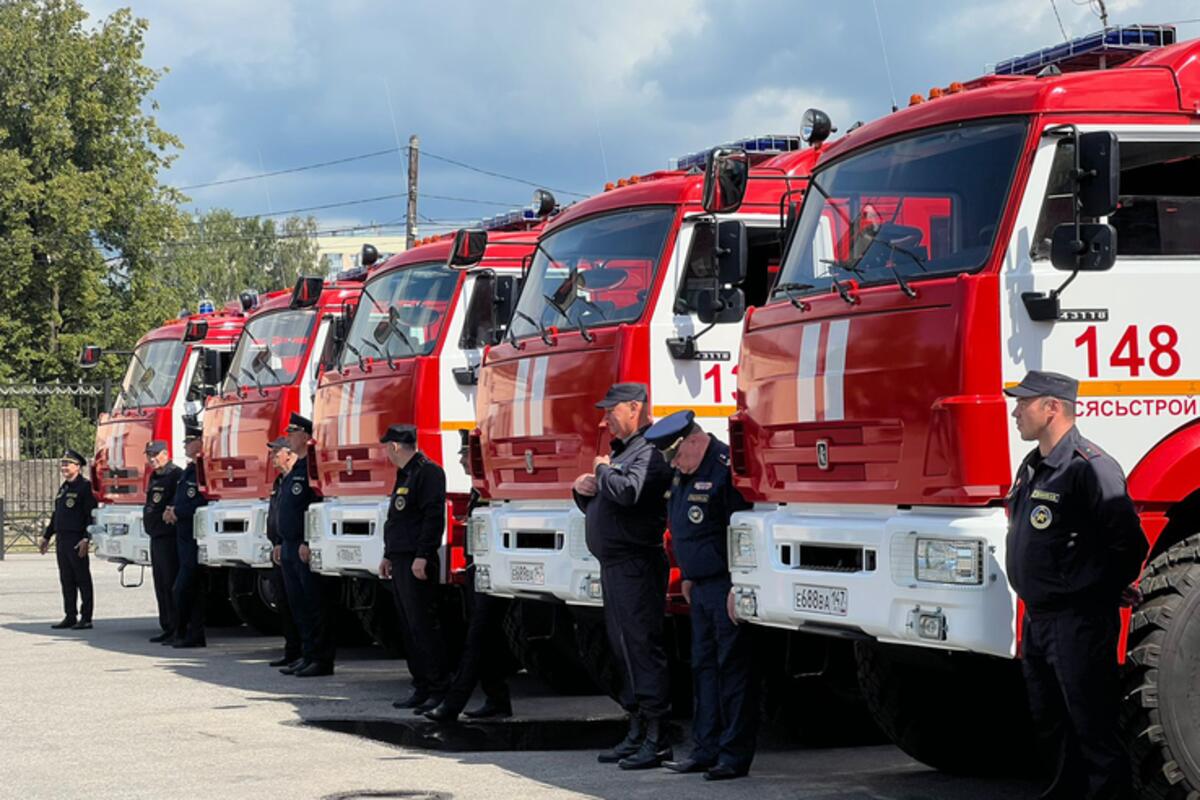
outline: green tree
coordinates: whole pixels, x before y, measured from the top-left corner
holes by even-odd
[[[183,233],[183,221],[176,207],[183,197],[159,182],[158,175],[171,164],[180,141],[158,127],[150,94],[162,74],[141,62],[146,24],[124,8],[89,28],[86,13],[77,0],[4,0],[0,10],[0,379],[50,379],[74,374],[79,347],[88,340],[105,345],[128,344],[129,328],[146,326],[150,319],[131,319],[145,309],[144,294],[153,292],[153,258],[161,243]]]

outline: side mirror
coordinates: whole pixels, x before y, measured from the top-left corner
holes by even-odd
[[[717,223],[717,274],[719,283],[723,285],[739,285],[746,279],[748,257],[748,238],[745,223],[737,220],[727,220]]]
[[[186,324],[183,336],[181,341],[188,342],[195,342],[202,341],[207,337],[208,331],[208,320],[191,320]]]
[[[368,243],[362,246],[360,254],[360,266],[366,268],[375,264],[379,259],[379,253],[377,249],[374,245]]]
[[[1081,175],[1078,180],[1078,195],[1080,211],[1084,217],[1096,218],[1112,214],[1117,209],[1120,175],[1119,143],[1115,134],[1107,130],[1078,135],[1078,153]]]
[[[1052,235],[1051,254],[1051,263],[1057,269],[1067,271],[1106,271],[1114,265],[1116,256],[1116,231],[1112,225],[1092,223],[1078,225],[1078,238],[1076,238],[1076,226],[1072,223],[1062,223],[1055,227]]]
[[[297,279],[293,292],[290,305],[291,308],[306,308],[314,306],[318,303],[323,286],[323,278],[312,276],[302,276]]]
[[[103,354],[102,348],[94,345],[85,345],[82,349],[79,361],[79,366],[85,369],[91,369],[98,365]]]
[[[393,324],[390,318],[379,321],[372,332],[373,339],[377,344],[381,345],[388,340],[391,335]]]
[[[733,212],[739,208],[743,200],[748,184],[750,163],[747,153],[739,148],[724,148],[718,147],[710,151],[706,157],[702,201],[702,206],[705,211],[712,214]]]
[[[732,289],[704,290],[697,293],[697,316],[702,324],[720,324],[738,322],[744,317],[746,308],[744,292],[739,288]]]
[[[480,229],[459,229],[455,234],[449,257],[447,261],[447,267],[458,268],[473,266],[482,260],[487,243],[487,231]]]

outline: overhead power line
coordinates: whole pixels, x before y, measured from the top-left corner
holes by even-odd
[[[420,152],[425,156],[488,176],[520,183],[536,188],[543,188],[563,194],[579,197],[585,197],[590,196],[585,194],[548,186],[544,184],[531,181],[521,178],[507,175],[478,167],[444,156],[432,153],[426,149]]]
[[[379,202],[407,197],[407,193],[395,193],[379,196],[285,210],[240,216],[235,219],[248,219],[258,217],[274,217],[335,208]],[[476,199],[427,194],[422,193],[418,196],[424,199],[430,199],[498,207],[511,208],[520,206],[520,203]]]

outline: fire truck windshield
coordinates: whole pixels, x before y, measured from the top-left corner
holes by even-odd
[[[291,383],[300,371],[317,316],[316,310],[311,308],[268,313],[251,319],[245,326],[233,357],[224,389],[226,393],[235,392],[239,386],[246,388],[277,386]]]
[[[860,285],[897,282],[905,291],[908,281],[934,276],[973,271],[983,266],[991,250],[1028,127],[1025,120],[964,124],[894,140],[832,163],[815,174],[779,279],[776,297],[829,290],[835,282],[854,278]]]
[[[122,392],[118,402],[120,408],[162,406],[170,401],[185,354],[185,345],[179,340],[158,340],[145,343],[136,348],[128,366],[122,385]]]
[[[593,217],[550,234],[539,244],[512,323],[512,336],[519,337],[541,334],[538,325],[563,329],[590,328],[637,320],[646,306],[665,244],[675,216],[674,207],[647,207]]]
[[[388,359],[427,355],[436,348],[461,273],[438,263],[411,266],[384,273],[366,284],[351,326],[346,345],[341,354],[342,367],[357,363],[361,356]]]

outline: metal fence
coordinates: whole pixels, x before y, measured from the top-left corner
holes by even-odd
[[[0,559],[7,552],[34,549],[52,511],[54,498],[61,481],[57,463],[66,447],[70,447],[91,458],[98,416],[109,407],[111,385],[106,383],[0,384]]]

